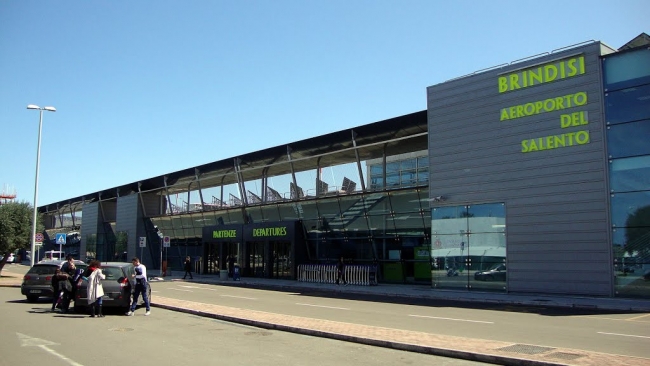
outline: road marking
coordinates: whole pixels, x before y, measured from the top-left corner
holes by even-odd
[[[650,336],[629,335],[627,334],[610,333],[604,332],[603,332],[596,332],[599,334],[608,335],[612,335],[630,337],[643,338],[650,339]]]
[[[188,292],[192,292],[194,291],[184,289],[170,288],[168,289],[178,291]]]
[[[53,345],[59,345],[56,343],[42,339],[28,336],[20,333],[16,333],[21,342],[21,347],[32,346],[37,347],[59,358],[64,361],[70,365],[75,366],[83,366],[82,364],[78,363],[55,351],[47,347]]]
[[[306,306],[317,307],[333,309],[344,310],[351,310],[348,308],[337,307],[318,305],[302,303],[296,303],[296,305]]]
[[[245,297],[241,296],[227,295],[221,295],[219,296],[225,297],[238,298],[242,299],[257,300],[256,298]]]
[[[650,316],[650,314],[645,314],[643,315],[642,315],[626,319],[624,320],[629,321],[634,321],[634,320]]]
[[[179,287],[188,288],[203,288],[198,286],[185,285],[178,285]]]
[[[444,320],[458,321],[467,322],[479,323],[490,324],[494,324],[494,322],[482,321],[471,320],[463,319],[448,318],[442,317],[425,316],[419,315],[410,315],[408,316],[415,317],[426,318]]]

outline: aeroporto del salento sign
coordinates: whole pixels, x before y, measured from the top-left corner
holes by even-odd
[[[499,93],[511,92],[530,87],[565,79],[577,77],[585,74],[585,64],[584,55],[581,54],[547,62],[542,64],[504,74],[498,77],[498,83]],[[521,141],[521,153],[527,153],[588,144],[590,141],[589,130],[583,127],[588,124],[588,114],[586,110],[561,114],[558,122],[561,129],[568,129],[574,127],[580,128],[553,135],[532,138]],[[535,100],[521,104],[502,108],[500,114],[500,121],[504,122],[550,112],[566,110],[586,106],[588,102],[588,96],[586,91],[577,91],[577,92],[540,100]]]

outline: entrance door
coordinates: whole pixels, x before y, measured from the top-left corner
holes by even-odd
[[[252,277],[264,278],[265,268],[264,242],[247,242],[248,258],[248,263],[246,263],[246,268],[250,268],[249,269],[248,275]]]
[[[209,274],[219,274],[219,260],[220,258],[219,253],[219,249],[220,243],[208,243],[206,247],[206,252],[205,254],[207,258],[206,268],[204,273]]]
[[[222,257],[224,258],[224,262],[221,269],[227,269],[230,277],[233,273],[233,269],[230,265],[239,264],[240,256],[240,243],[230,242],[222,242],[223,248]]]
[[[270,242],[271,262],[271,278],[291,279],[292,275],[292,267],[293,265],[291,257],[291,242]]]

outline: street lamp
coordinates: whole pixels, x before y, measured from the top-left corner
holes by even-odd
[[[33,267],[36,253],[35,249],[37,220],[37,209],[38,187],[39,170],[40,162],[40,157],[41,137],[42,127],[43,111],[55,112],[56,110],[54,107],[48,106],[42,108],[36,105],[31,104],[27,106],[27,109],[39,110],[39,124],[38,137],[37,154],[36,167],[35,184],[33,208],[32,242],[31,244],[30,267]]]

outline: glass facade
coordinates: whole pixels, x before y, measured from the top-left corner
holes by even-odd
[[[642,48],[611,55],[603,58],[605,101],[605,113],[607,125],[607,151],[609,159],[609,174],[611,201],[610,211],[612,226],[612,235],[615,281],[615,295],[623,297],[650,297],[650,144],[648,140],[650,133],[650,49]]]
[[[433,208],[431,218],[432,248],[431,252],[432,262],[432,285],[436,288],[463,289],[478,289],[482,291],[507,291],[506,265],[507,253],[505,231],[506,227],[505,204],[501,203],[484,204]]]

